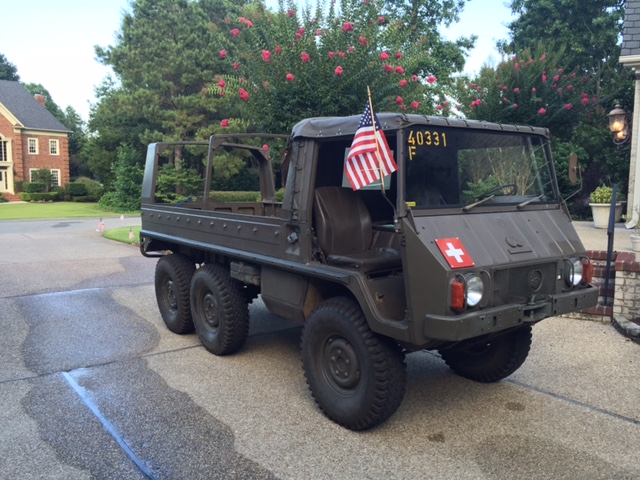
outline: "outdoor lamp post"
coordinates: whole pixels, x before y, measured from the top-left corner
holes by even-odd
[[[631,135],[630,134],[629,120],[626,112],[617,104],[614,109],[606,116],[609,118],[609,127],[613,135],[613,143],[620,146],[629,141]]]

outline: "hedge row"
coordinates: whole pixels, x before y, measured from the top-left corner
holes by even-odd
[[[60,200],[61,192],[39,193],[32,193],[22,192],[18,194],[20,199],[23,201],[32,202],[43,202],[56,201]]]

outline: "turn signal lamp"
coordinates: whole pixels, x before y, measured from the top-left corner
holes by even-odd
[[[464,309],[465,303],[465,286],[463,282],[457,279],[451,282],[451,301],[450,308],[455,311],[459,311]]]

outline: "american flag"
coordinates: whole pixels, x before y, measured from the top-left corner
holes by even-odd
[[[374,132],[371,109],[369,103],[367,103],[353,141],[345,163],[345,172],[354,191],[376,181],[380,181],[380,173],[382,169],[382,176],[388,176],[398,168],[376,115],[374,115],[376,127]]]

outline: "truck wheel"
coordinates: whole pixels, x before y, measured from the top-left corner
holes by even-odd
[[[170,331],[179,334],[184,334],[192,332],[194,328],[192,320],[189,299],[190,282],[195,270],[195,265],[186,256],[179,254],[170,254],[160,258],[155,268],[155,289],[158,306],[165,324]]]
[[[191,285],[191,309],[195,326],[203,346],[212,353],[218,355],[225,355],[233,353],[240,349],[246,341],[249,329],[249,321],[248,302],[240,283],[233,280],[229,275],[229,271],[220,265],[210,264],[201,268],[194,274]]]
[[[303,367],[309,388],[318,406],[327,417],[342,426],[352,430],[364,430],[380,424],[393,415],[402,402],[406,383],[404,356],[399,346],[389,339],[377,335],[369,329],[363,313],[357,303],[347,298],[338,297],[327,300],[314,311],[304,327],[301,342],[301,352]]]
[[[459,350],[441,350],[440,354],[448,366],[458,374],[466,378],[483,383],[495,382],[507,377],[516,371],[526,360],[530,348],[532,337],[532,327],[528,325],[518,329],[490,339],[489,341]]]

